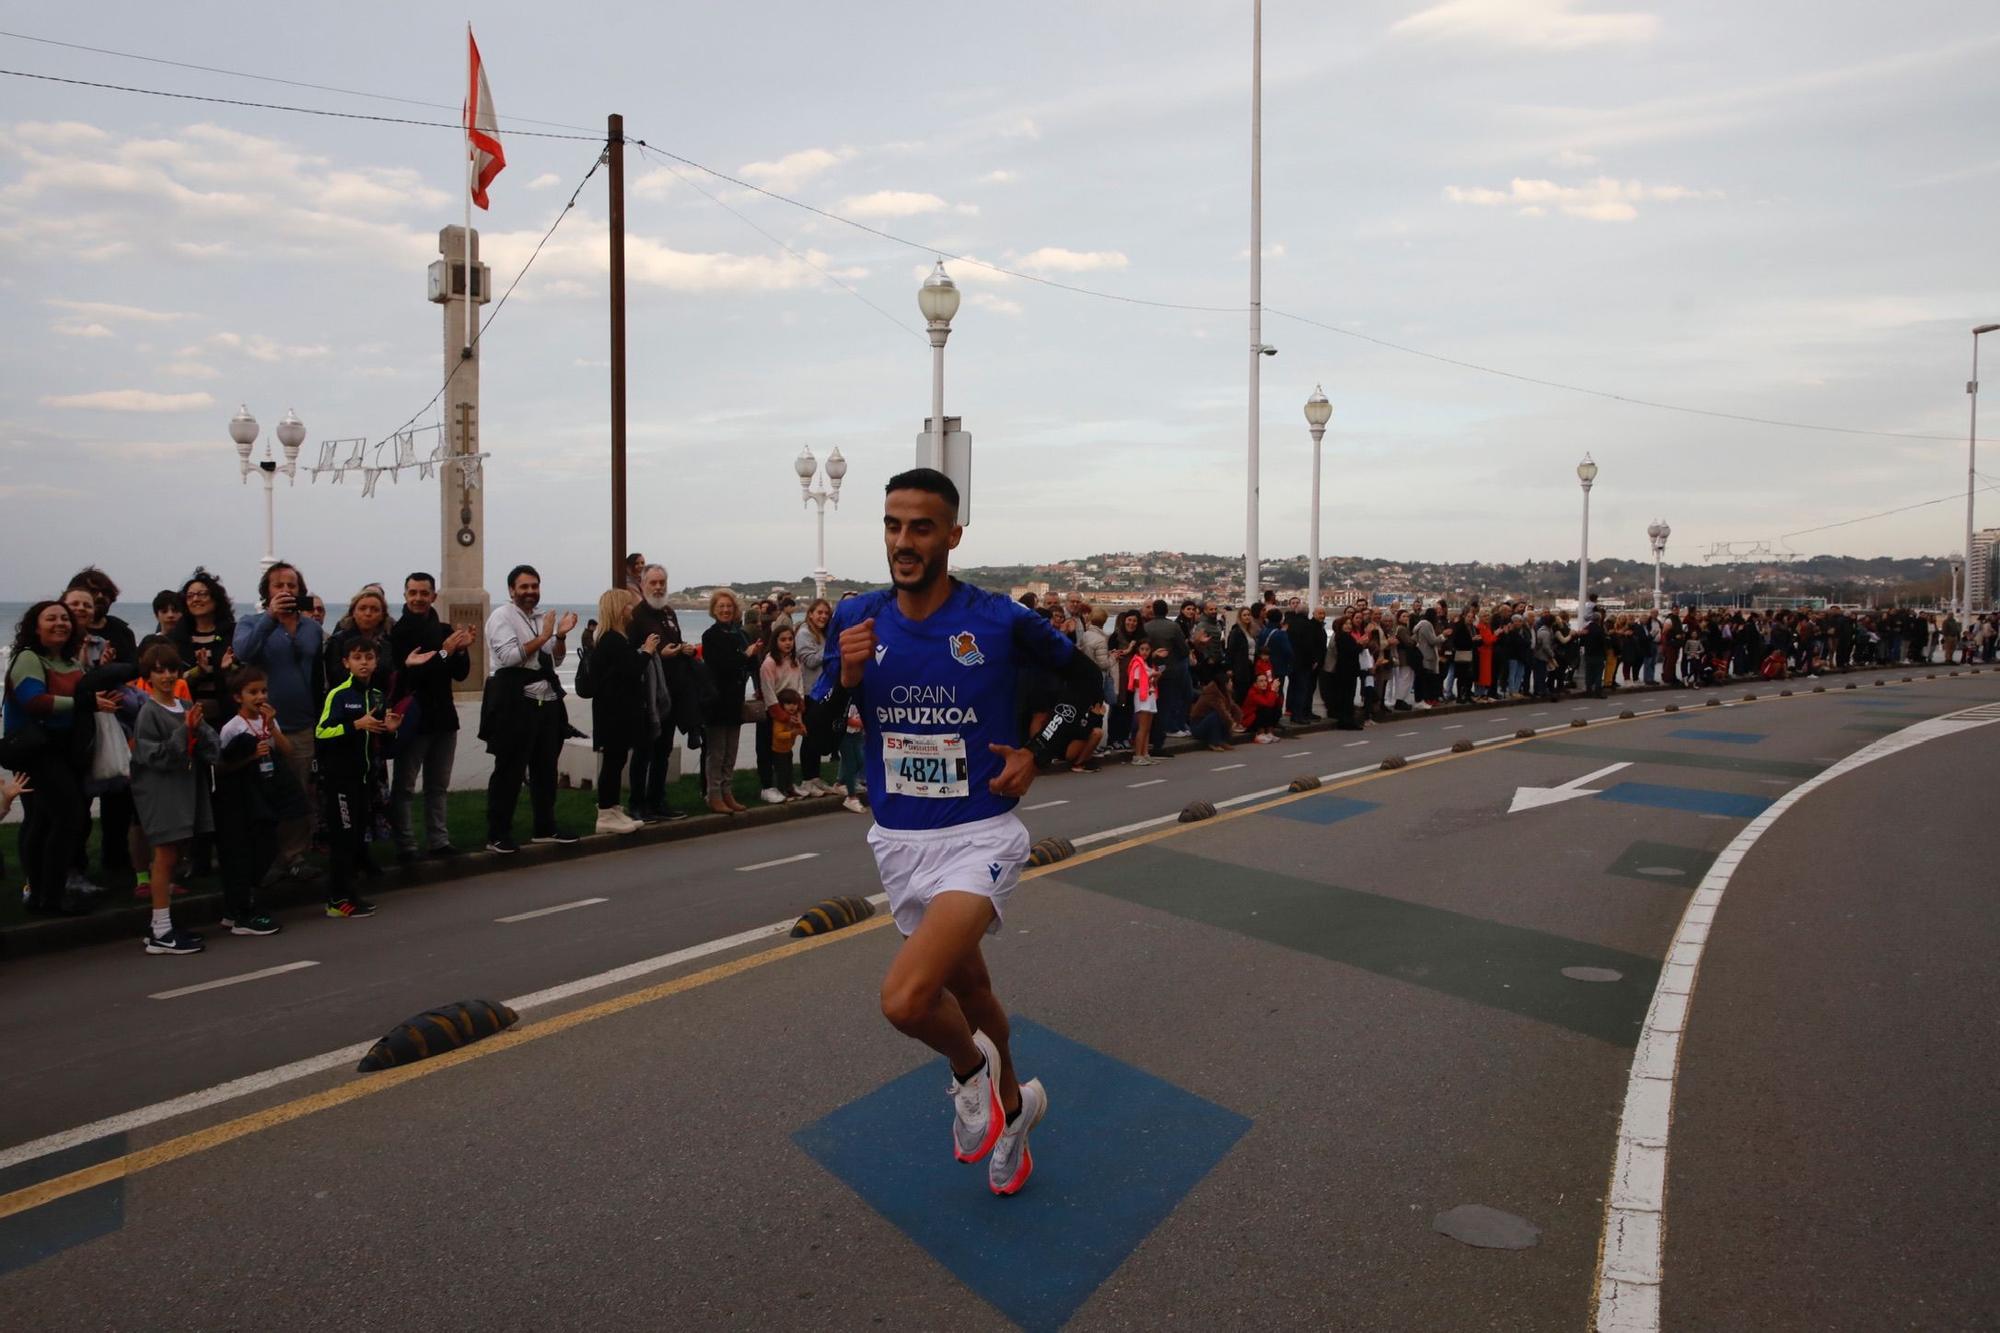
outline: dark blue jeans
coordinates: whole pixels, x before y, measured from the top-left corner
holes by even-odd
[[[1227,719],[1221,712],[1211,711],[1192,723],[1193,738],[1205,745],[1227,745],[1230,740],[1230,729]]]

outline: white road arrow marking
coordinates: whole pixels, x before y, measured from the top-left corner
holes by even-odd
[[[1508,814],[1560,803],[1571,799],[1599,794],[1594,790],[1585,789],[1584,785],[1630,766],[1629,762],[1618,762],[1554,787],[1519,787],[1508,810]]]

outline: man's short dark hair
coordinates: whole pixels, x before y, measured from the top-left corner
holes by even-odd
[[[1151,609],[1153,617],[1157,619],[1165,618],[1168,608],[1168,603],[1163,599],[1154,599]]]
[[[435,591],[436,587],[436,580],[430,573],[418,571],[407,574],[404,582],[406,586],[413,582],[421,582],[427,584]]]
[[[505,586],[511,592],[518,578],[524,574],[533,575],[539,583],[540,579],[539,572],[532,565],[521,564],[512,568],[507,575]]]
[[[955,519],[960,506],[960,494],[954,482],[943,472],[928,467],[918,467],[891,476],[885,487],[885,495],[901,490],[916,490],[936,495],[944,499]]]
[[[163,589],[155,595],[152,604],[152,610],[156,616],[164,611],[183,609],[178,591],[171,589]]]
[[[374,641],[364,636],[357,635],[347,643],[341,654],[341,660],[345,660],[359,654],[366,654],[370,656],[378,656],[377,646]]]

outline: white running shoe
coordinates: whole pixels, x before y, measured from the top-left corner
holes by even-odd
[[[987,1155],[1000,1135],[1005,1119],[998,1090],[999,1056],[995,1044],[982,1032],[974,1031],[973,1040],[985,1059],[981,1071],[962,1083],[954,1078],[948,1090],[954,1102],[955,1114],[953,1132],[955,1157],[959,1162],[973,1163]]]
[[[1033,1161],[1029,1146],[1029,1134],[1048,1109],[1048,1098],[1039,1080],[1029,1080],[1020,1087],[1021,1104],[1019,1113],[1011,1125],[1005,1124],[1005,1117],[996,1110],[996,1117],[1003,1123],[1003,1129],[994,1145],[989,1162],[989,1186],[995,1194],[1010,1195],[1018,1192],[1027,1182],[1033,1170]]]
[[[843,809],[856,814],[867,814],[867,808],[858,797],[850,795],[842,803]]]
[[[775,805],[784,803],[787,798],[784,793],[773,787],[768,787],[760,791],[760,799],[763,803]]]

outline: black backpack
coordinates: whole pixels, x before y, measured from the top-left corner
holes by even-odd
[[[574,680],[574,692],[578,697],[586,699],[592,698],[594,693],[594,681],[590,666],[593,653],[590,649],[579,652],[578,664]]]

